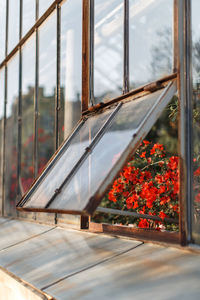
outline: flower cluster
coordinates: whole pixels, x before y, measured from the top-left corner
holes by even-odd
[[[167,218],[171,218],[178,219],[179,211],[178,199],[179,189],[179,181],[178,156],[167,156],[163,145],[158,143],[154,144],[146,140],[144,140],[130,162],[125,166],[120,175],[114,182],[112,187],[108,194],[108,199],[113,203],[116,208],[124,210],[130,210],[142,214],[155,215],[160,217],[164,222],[141,218],[135,221],[138,227],[145,228],[153,228],[158,229],[165,224],[164,219]]]

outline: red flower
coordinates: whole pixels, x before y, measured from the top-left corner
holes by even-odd
[[[160,193],[158,194],[161,194],[165,192],[166,190],[165,186],[163,185],[162,184],[159,188],[158,192]]]
[[[165,220],[163,219],[167,217],[167,216],[162,210],[159,214],[159,217],[163,220]]]
[[[169,160],[168,167],[172,170],[176,170],[178,166],[178,157],[177,156],[173,156],[172,157],[171,156]]]
[[[199,168],[198,167],[194,173],[194,176],[200,176],[200,167]]]
[[[112,190],[108,193],[108,197],[110,201],[117,202],[117,200],[115,196],[114,195],[113,191]]]
[[[200,203],[200,193],[198,193],[195,197],[195,202]]]
[[[145,158],[146,156],[146,152],[147,151],[143,152],[142,153],[140,156],[141,158]]]
[[[138,223],[138,227],[143,228],[149,228],[150,226],[149,227],[149,222],[145,219],[140,219],[140,222]]]

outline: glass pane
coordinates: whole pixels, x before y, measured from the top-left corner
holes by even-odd
[[[101,102],[102,100],[105,101],[118,95],[122,94],[123,76],[123,0],[95,0],[95,22],[94,45],[94,97],[95,103]]]
[[[15,207],[17,199],[17,148],[18,126],[18,80],[19,72],[18,74],[19,68],[19,56],[17,55],[8,63],[7,94],[6,119],[6,128],[5,151],[5,168],[6,166],[5,175],[5,211],[8,216],[15,213]]]
[[[2,170],[3,156],[2,158],[3,152],[3,126],[4,108],[4,73],[5,71],[3,67],[0,72],[0,205],[2,204]],[[0,211],[1,211],[1,207],[3,206],[0,206]]]
[[[23,26],[22,31],[22,35],[25,35],[30,28],[34,25],[36,12],[36,1],[30,0],[26,0],[24,1],[23,2],[23,17],[22,24]]]
[[[139,127],[146,116],[153,107],[155,111],[153,111],[155,119],[153,119],[151,114],[150,120],[150,124],[156,121],[156,117],[158,117],[159,97],[162,93],[163,89],[154,93],[123,105],[104,135],[92,152],[89,157],[82,165],[77,172],[68,185],[64,186],[60,194],[55,199],[49,207],[52,209],[64,209],[81,211],[84,210],[90,199],[98,189],[115,164],[120,163],[120,158],[126,148],[132,139],[134,134],[142,133],[139,132]],[[165,101],[170,101],[172,96],[168,93],[165,97]],[[109,181],[105,184],[109,185]],[[143,134],[145,135],[147,129]]]
[[[112,110],[109,110],[102,114],[92,117],[90,117],[76,134],[73,138],[71,142],[69,147],[67,148],[56,162],[53,167],[48,173],[45,178],[32,196],[27,204],[28,207],[45,207],[45,206],[53,195],[55,190],[57,189],[68,175],[75,164],[80,158],[84,154],[86,147],[88,147],[92,140],[106,120],[110,114]]]
[[[81,117],[81,88],[82,52],[82,1],[80,0],[77,1],[69,0],[62,5],[61,10],[61,108],[59,118],[59,142],[62,143],[65,138],[70,134],[73,128]]]
[[[20,0],[9,0],[9,15],[8,34],[8,53],[16,46],[19,41],[19,20],[20,4]]]
[[[56,15],[55,13],[50,16],[42,27],[39,31],[39,101],[38,133],[39,174],[47,162],[53,154],[55,150],[55,102],[56,80]]]
[[[129,45],[130,57],[130,89],[132,89],[169,74],[172,73],[172,55],[173,47],[172,43],[173,31],[173,0],[162,0],[158,1],[154,0],[149,1],[143,0],[130,0],[130,41]]]
[[[34,176],[33,156],[34,142],[34,104],[35,82],[35,35],[30,39],[29,39],[22,50],[22,130],[21,143],[22,147],[21,154],[21,193],[24,194],[28,189],[32,183]]]
[[[0,49],[0,61],[2,61],[4,59],[5,55],[5,38],[6,22],[6,0],[1,0],[0,5],[0,46],[1,44]]]
[[[54,1],[55,0],[39,0],[39,18],[43,13],[44,15],[44,13]]]
[[[197,0],[192,0],[192,31],[193,57],[193,105],[194,103],[193,112],[193,137],[194,155],[193,159],[194,163],[193,178],[194,182],[193,183],[193,193],[194,197],[193,202],[193,224],[192,232],[193,238],[195,243],[200,243],[200,100],[200,41],[200,30],[199,32],[200,25],[200,21],[198,11],[200,8],[200,2]]]

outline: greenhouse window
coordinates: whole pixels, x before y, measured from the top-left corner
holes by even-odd
[[[176,79],[159,84],[149,85],[143,91],[117,102],[101,107],[94,112],[89,112],[84,115],[71,135],[63,144],[56,153],[31,188],[17,205],[18,210],[35,211],[40,211],[89,215],[93,214],[100,203],[103,197],[122,168],[128,161],[165,108],[177,91],[176,83]]]

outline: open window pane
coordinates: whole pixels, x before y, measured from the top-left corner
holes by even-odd
[[[51,191],[59,190],[59,193],[54,193],[54,197],[50,199],[45,199],[45,195],[38,193],[38,197],[34,200],[36,192],[29,201],[19,203],[19,207],[24,205],[24,209],[45,209],[77,213],[92,213],[97,207],[109,185],[128,159],[130,154],[132,154],[141,140],[147,133],[155,122],[164,108],[169,102],[176,91],[176,83],[170,83],[165,89],[161,89],[155,92],[137,99],[137,100],[122,104],[115,116],[113,116],[112,120],[105,125],[106,130],[104,134],[92,151],[90,151],[88,156],[82,157],[81,163],[79,164],[76,172],[62,185],[63,177],[66,178],[67,174],[60,170],[61,166],[57,169],[59,173],[52,170],[56,175],[53,180],[49,180],[50,186],[57,179],[57,185],[55,190],[55,184]],[[70,162],[70,168],[73,167],[75,161],[71,164],[71,158],[65,162],[63,168],[69,168],[68,161]],[[84,153],[86,144],[81,146],[82,153]],[[74,152],[72,142],[70,145],[71,149],[70,153]],[[90,118],[85,124],[89,127]],[[49,186],[47,190],[49,190],[53,187]],[[58,179],[59,174],[62,176]]]
[[[58,154],[59,157],[56,161],[54,165],[43,180],[39,180],[34,194],[30,197],[30,201],[26,204],[31,207],[45,207],[48,202],[54,194],[54,192],[60,185],[63,180],[68,176],[70,172],[73,167],[84,153],[86,147],[88,147],[90,143],[93,139],[103,124],[109,116],[112,110],[109,110],[102,114],[97,116],[91,117],[85,122],[83,121],[79,126],[75,134],[72,138],[68,148],[68,141],[63,145]]]
[[[116,172],[120,171],[120,165],[123,166],[122,160],[123,154],[127,147],[129,147],[127,151],[132,153],[140,140],[138,135],[142,134],[141,136],[146,135],[148,129],[142,130],[139,129],[152,107],[154,108],[152,112],[155,112],[163,91],[160,90],[152,94],[143,97],[137,100],[123,105],[123,106],[113,121],[112,125],[108,129],[105,134],[91,154],[88,160],[86,160],[72,180],[62,191],[52,204],[48,207],[51,209],[63,209],[66,205],[69,210],[85,211],[91,213],[96,209],[96,199],[102,199],[104,192],[109,184],[110,177],[107,177],[115,165],[116,167],[114,171],[110,176]],[[149,130],[155,121],[153,115],[149,116]],[[169,93],[170,97],[165,96],[170,100],[173,94]],[[129,144],[131,141],[133,137],[133,145]],[[100,188],[103,182],[104,185],[102,189]],[[95,198],[91,198],[94,194]]]

